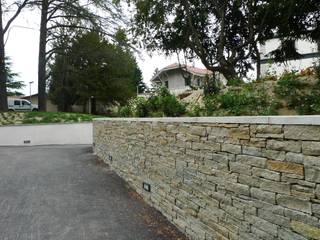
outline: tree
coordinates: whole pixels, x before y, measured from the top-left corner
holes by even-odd
[[[9,110],[8,109],[7,96],[7,77],[8,79],[6,68],[6,59],[5,48],[4,37],[13,22],[19,15],[23,9],[24,8],[28,5],[29,1],[29,0],[7,2],[7,1],[0,0],[0,112]],[[13,12],[12,16],[8,16],[5,14],[9,12]],[[4,22],[4,17],[5,17],[9,20],[6,22]]]
[[[253,48],[253,43],[255,43],[256,29],[253,27],[256,15],[257,1],[251,0],[236,1],[230,0],[213,0],[209,1],[205,0],[163,0],[159,1],[139,0],[134,1],[137,12],[133,19],[136,25],[135,34],[141,37],[143,43],[150,49],[164,50],[168,54],[183,50],[188,58],[199,57],[208,70],[221,72],[228,79],[236,78],[237,74],[244,75],[251,66],[249,61],[254,53]]]
[[[130,40],[128,39],[126,30],[122,28],[119,28],[116,32],[113,38],[113,40],[117,46],[126,52],[130,52],[133,46],[131,45],[130,44]],[[132,79],[132,84],[137,87],[137,94],[142,93],[144,93],[147,89],[147,87],[143,80],[142,72],[137,63],[135,61],[135,65],[137,66],[134,72],[134,75]]]
[[[16,77],[18,77],[18,74],[13,72],[11,69],[11,62],[6,59],[6,66],[7,82],[6,87],[8,96],[21,96],[24,94],[19,91],[20,90],[25,87],[25,84],[23,82],[23,81],[16,80]]]
[[[134,17],[134,34],[140,37],[141,42],[150,50],[163,50],[168,54],[183,51],[188,58],[198,57],[209,70],[222,73],[228,80],[246,75],[247,71],[252,67],[253,62],[260,62],[260,55],[258,45],[273,37],[289,38],[310,37],[319,37],[319,0],[307,0],[303,1],[295,0],[210,0],[128,0],[134,3],[136,10]]]
[[[139,94],[144,93],[147,89],[147,87],[144,81],[143,80],[142,72],[138,66],[135,69],[134,74],[132,79],[133,81],[133,85],[137,87],[137,93]]]
[[[49,87],[49,95],[52,100],[59,105],[60,110],[66,111],[72,105],[76,103],[84,104],[92,96],[105,104],[124,103],[130,98],[134,96],[136,91],[136,87],[141,83],[141,79],[137,71],[138,67],[132,53],[123,49],[118,45],[109,43],[105,38],[98,33],[94,32],[86,32],[76,37],[73,41],[69,49],[62,55],[56,55],[55,61],[51,68],[52,73]]]
[[[53,48],[47,51],[47,44],[61,37],[60,33],[64,32],[67,34],[74,29],[102,29],[103,27],[108,27],[112,24],[117,24],[121,18],[120,10],[114,5],[112,0],[91,0],[87,1],[71,0],[66,1],[64,0],[42,0],[40,1],[35,1],[41,10],[40,33],[38,65],[38,88],[39,96],[38,94],[39,110],[42,111],[46,111],[46,89],[48,76],[46,71],[47,64],[51,57],[53,56],[57,49]],[[100,12],[104,12],[108,16],[100,16],[96,14],[96,9],[99,8]],[[59,31],[63,29],[66,31]]]
[[[74,105],[77,100],[77,96],[76,92],[75,83],[71,81],[69,76],[71,70],[71,66],[66,55],[56,55],[54,61],[50,66],[50,70],[49,93],[49,98],[58,106],[58,110],[64,112],[69,112],[72,105]]]
[[[320,4],[318,0],[309,0],[301,1],[297,0],[283,1],[279,1],[273,0],[272,3],[268,5],[270,14],[268,17],[268,24],[267,28],[272,29],[277,29],[276,35],[282,42],[280,48],[272,52],[276,61],[282,62],[293,59],[297,59],[301,56],[297,51],[294,43],[296,39],[307,39],[316,42],[320,42]]]

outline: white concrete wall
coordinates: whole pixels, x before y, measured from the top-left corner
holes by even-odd
[[[263,77],[269,74],[276,75],[280,75],[287,71],[300,71],[307,68],[315,65],[320,59],[314,58],[307,58],[309,59],[294,60],[283,63],[269,63],[261,64],[261,73]],[[319,51],[317,44],[306,40],[297,40],[295,44],[297,49],[300,54],[304,54],[315,53]],[[272,39],[267,41],[265,45],[262,45],[260,49],[261,51],[261,60],[270,58],[269,54],[280,46],[280,39]]]
[[[291,72],[292,71],[300,71],[309,67],[313,66],[317,63],[318,59],[316,58],[311,58],[309,59],[305,59],[288,61],[287,63],[283,63],[261,64],[261,72],[262,76],[272,75],[276,75],[278,76],[282,75],[285,71]]]
[[[165,86],[165,82],[168,81],[169,87],[170,92],[175,93],[179,92],[179,93],[183,92],[188,89],[190,89],[186,86],[185,85],[185,80],[182,75],[180,71],[181,70],[172,70],[165,72],[162,74],[161,74],[160,78],[163,86]]]
[[[92,138],[92,123],[79,123],[75,124],[59,124],[37,125],[8,126],[0,127],[0,146],[24,146],[47,145],[77,145],[75,144],[91,145],[93,141]],[[25,140],[30,141],[30,144],[24,144]]]

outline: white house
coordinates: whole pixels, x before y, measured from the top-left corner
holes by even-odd
[[[183,65],[175,63],[164,68],[159,71],[155,74],[151,80],[152,83],[158,86],[160,85],[165,86],[169,89],[171,93],[176,94],[180,94],[188,90],[192,90],[190,86],[201,88],[202,87],[205,79],[207,75],[211,76],[213,73],[212,71],[205,69],[198,68],[186,65]]]
[[[319,61],[320,55],[320,51],[319,46],[320,44],[308,41],[309,40],[299,40],[295,41],[295,46],[298,52],[301,56],[301,58],[297,60],[290,60],[286,62],[282,63],[275,63],[272,59],[271,52],[279,48],[281,43],[279,39],[269,39],[265,45],[260,46],[261,58],[261,76],[263,77],[269,74],[273,74],[280,75],[286,71],[290,71],[294,70],[299,71],[315,65]]]

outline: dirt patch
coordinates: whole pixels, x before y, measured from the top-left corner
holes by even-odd
[[[188,238],[182,233],[173,225],[158,211],[149,206],[143,199],[139,194],[130,188],[129,190],[129,194],[131,198],[143,204],[143,210],[139,215],[139,216],[147,226],[153,229],[157,234],[159,236],[165,239],[176,240],[188,240]]]
[[[109,169],[110,169],[109,165],[105,163],[102,159],[97,156],[96,156],[93,161],[94,165],[102,168]]]
[[[142,205],[142,208],[136,216],[141,219],[144,224],[154,232],[162,239],[173,240],[187,240],[189,239],[172,224],[158,211],[152,207],[146,202],[144,200],[138,193],[131,188],[129,184],[122,179],[123,183],[127,190],[129,196],[133,201],[139,202],[140,205]],[[94,165],[107,170],[110,170],[110,166],[107,164],[100,158],[96,156],[93,162]]]

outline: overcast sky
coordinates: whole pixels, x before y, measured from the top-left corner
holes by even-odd
[[[25,82],[27,86],[23,91],[24,95],[29,95],[29,82],[33,81],[32,88],[32,94],[38,93],[37,86],[38,88],[37,77],[38,54],[39,32],[40,13],[36,10],[30,12],[29,10],[25,10],[12,25],[9,32],[6,37],[8,37],[8,41],[6,45],[6,55],[11,59],[13,71],[19,74],[19,79]],[[150,86],[150,80],[156,68],[160,69],[173,63],[178,62],[177,56],[167,57],[154,53],[150,58],[149,53],[143,52],[141,57],[137,56],[138,63],[143,73],[144,81]],[[203,66],[198,63],[199,68]]]

